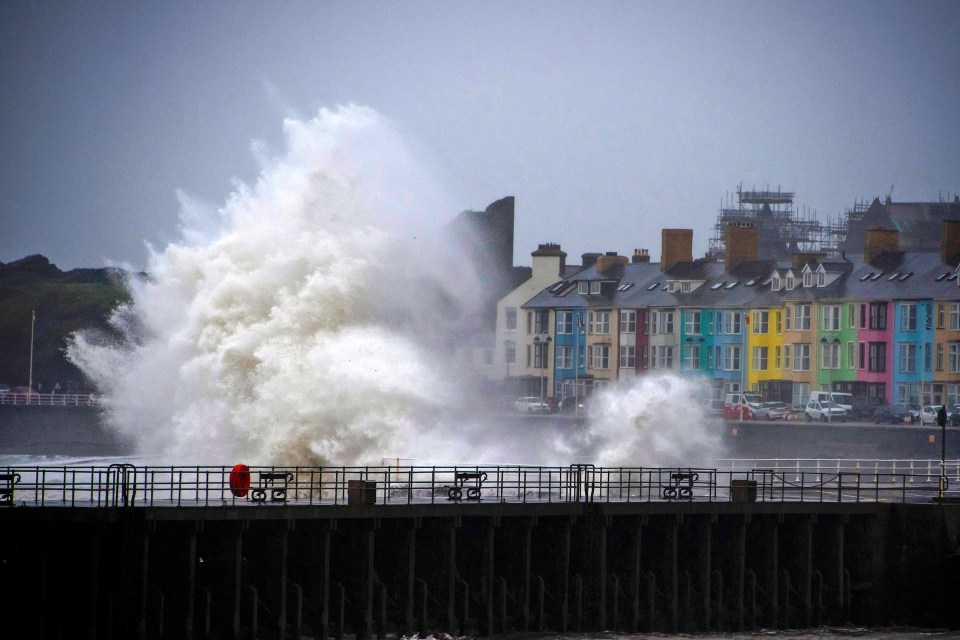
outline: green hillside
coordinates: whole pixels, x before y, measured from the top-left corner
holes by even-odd
[[[58,382],[63,392],[73,389],[83,390],[86,382],[78,369],[66,360],[64,352],[68,335],[75,331],[90,328],[108,331],[107,320],[115,307],[129,299],[124,283],[130,274],[120,269],[78,269],[64,273],[42,256],[32,256],[7,264],[0,263],[0,381],[11,386],[27,385],[29,375],[31,312],[35,312],[33,378],[34,388],[48,394]]]

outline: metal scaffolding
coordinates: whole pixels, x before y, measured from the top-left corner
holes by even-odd
[[[755,226],[758,231],[758,254],[761,259],[786,259],[796,252],[822,252],[832,257],[838,255],[847,231],[846,221],[829,219],[826,223],[821,223],[817,218],[816,212],[803,208],[799,211],[794,208],[794,192],[763,190],[744,190],[741,185],[736,188],[736,203],[726,203],[720,208],[709,245],[708,258],[720,260],[725,257],[725,238],[726,228],[732,226]]]

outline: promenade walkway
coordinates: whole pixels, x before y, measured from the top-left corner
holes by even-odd
[[[43,394],[34,392],[30,394],[24,393],[7,393],[0,393],[0,405],[66,406],[78,406],[91,407],[99,405],[99,398],[93,394],[67,394],[59,393]]]
[[[123,463],[101,466],[68,465],[0,468],[0,504],[27,507],[196,507],[245,506],[264,509],[273,506],[475,504],[689,502],[800,502],[859,503],[880,502],[919,503],[942,499],[960,499],[960,462],[949,460],[942,475],[938,461],[793,461],[774,461],[761,469],[745,461],[728,461],[731,468],[603,468],[585,464],[565,467],[504,466],[260,467],[251,467],[244,483],[231,481],[231,467],[207,466],[139,466]]]

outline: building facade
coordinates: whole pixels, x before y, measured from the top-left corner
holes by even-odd
[[[530,313],[535,330],[527,334],[533,368],[543,373],[550,396],[587,395],[607,385],[628,383],[640,376],[665,373],[708,380],[716,398],[744,389],[801,407],[813,390],[834,390],[883,397],[889,402],[960,403],[960,284],[957,277],[960,258],[960,222],[944,221],[941,251],[900,251],[895,230],[875,229],[867,233],[863,253],[844,254],[828,259],[825,254],[795,253],[790,261],[757,260],[755,233],[749,228],[738,228],[723,262],[691,260],[692,231],[664,229],[662,262],[651,263],[647,252],[637,250],[632,258],[609,252],[576,273],[556,278],[518,304],[521,314]]]

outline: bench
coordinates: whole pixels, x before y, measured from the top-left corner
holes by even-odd
[[[14,486],[20,482],[21,478],[20,474],[16,473],[5,473],[0,475],[0,506],[13,506]]]
[[[446,487],[449,501],[459,501],[463,499],[463,490],[466,489],[466,499],[471,500],[480,500],[482,485],[487,479],[487,474],[484,472],[455,472],[455,485]],[[471,485],[467,485],[466,482],[471,482]]]
[[[259,476],[260,486],[251,489],[250,496],[251,501],[261,503],[266,501],[267,492],[270,491],[270,500],[276,502],[286,502],[288,484],[292,482],[294,477],[292,472],[259,472]]]
[[[675,472],[671,474],[671,484],[667,485],[661,485],[662,493],[662,498],[666,500],[692,500],[693,485],[698,479],[699,475],[694,472]]]

